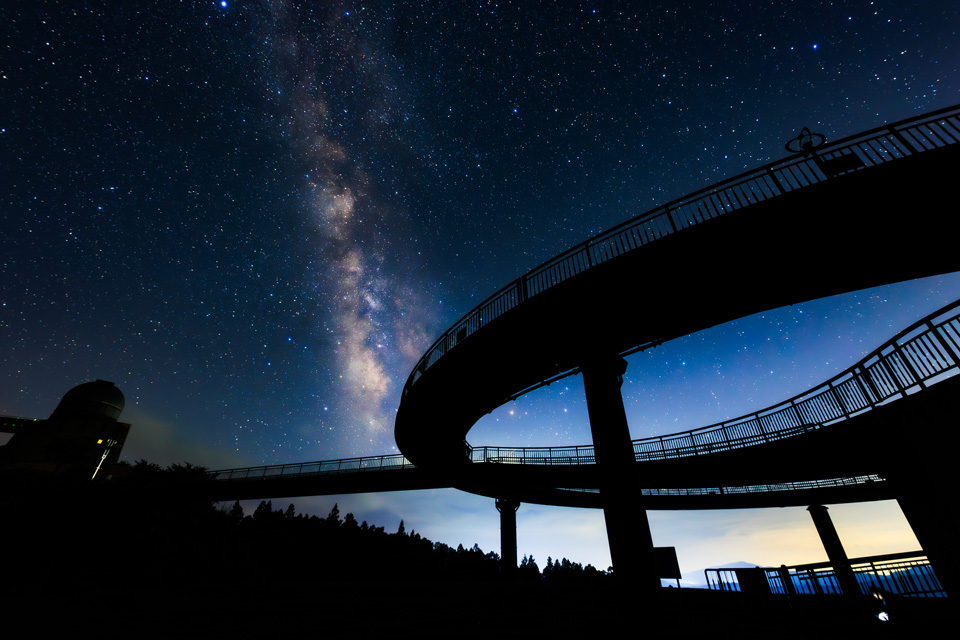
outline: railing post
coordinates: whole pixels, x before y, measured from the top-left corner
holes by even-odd
[[[781,565],[781,567],[777,570],[780,577],[785,596],[786,595],[796,595],[796,590],[793,584],[791,576],[788,569],[785,565]]]
[[[671,210],[668,206],[664,206],[663,208],[670,226],[672,234],[677,232],[677,226],[673,219]]]
[[[869,367],[864,366],[862,370],[864,379],[874,395],[874,399],[870,402],[871,406],[875,405],[881,401],[883,397],[876,385]]]
[[[894,385],[902,397],[906,397],[905,389],[896,374],[896,373],[887,361],[887,357],[880,353],[878,363],[882,365],[890,377]]]
[[[759,413],[754,413],[754,416],[759,429],[760,434],[764,442],[770,442],[770,439],[762,420],[760,418]]]
[[[901,345],[894,344],[894,352],[899,354],[905,366],[913,377],[916,384],[918,384],[922,389],[926,388],[926,384],[924,382],[922,376],[920,376],[914,367],[906,353],[900,346]]]
[[[888,129],[892,135],[912,153],[918,153],[922,151],[922,149],[918,149],[904,137],[900,131],[892,127]]]
[[[778,178],[771,168],[767,166],[766,172],[774,182],[778,190],[780,195],[786,194],[786,190],[783,187]]]
[[[832,383],[827,386],[831,390],[831,394],[837,404],[840,414],[844,416],[849,415],[849,412],[846,407],[836,389]]]
[[[855,367],[852,371],[852,377],[855,381],[857,385],[864,397],[867,403],[867,405],[871,405],[870,397],[861,379],[862,371],[859,367]]]
[[[796,402],[792,399],[790,402],[793,409],[795,417],[797,422],[798,427],[804,426],[805,422],[799,412]]]
[[[941,334],[938,326],[934,326],[930,321],[927,324],[933,334],[947,353],[953,360],[955,366],[960,366],[960,357],[952,347]]]
[[[528,276],[524,275],[517,279],[518,299],[518,305],[526,301],[528,298],[527,290],[526,289],[527,277]]]

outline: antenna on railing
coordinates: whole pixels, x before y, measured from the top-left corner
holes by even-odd
[[[796,138],[790,139],[785,145],[785,149],[792,153],[802,153],[806,155],[814,152],[812,151],[826,143],[826,136],[819,133],[813,133],[805,126]]]

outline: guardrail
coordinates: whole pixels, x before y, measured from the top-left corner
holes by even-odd
[[[960,373],[960,299],[938,310],[908,327],[844,372],[810,390],[778,404],[738,418],[691,430],[632,441],[637,461],[657,460],[701,455],[775,441],[812,431],[849,418],[920,390],[939,381]],[[502,464],[565,465],[594,463],[593,446],[516,448],[494,447],[473,447],[467,443],[467,455],[471,461]]]
[[[862,594],[869,595],[875,592],[908,597],[947,597],[923,551],[851,559],[850,565]],[[835,568],[827,562],[782,568],[765,570],[771,592],[781,594],[842,594]]]
[[[761,591],[781,595],[838,595],[842,593],[835,569],[827,562],[776,568],[713,568],[704,570],[708,589],[726,591]],[[862,595],[893,595],[901,597],[948,597],[923,551],[915,551],[850,559],[850,565]]]
[[[597,265],[635,250],[664,236],[735,210],[857,171],[960,142],[960,106],[953,106],[871,130],[824,145],[815,150],[777,161],[710,186],[639,215],[580,244],[551,259],[499,290],[465,315],[436,341],[421,358],[408,377],[403,390],[405,395],[425,371],[458,344],[498,317],[525,301]]]
[[[849,418],[915,392],[960,372],[960,304],[958,300],[938,310],[908,327],[844,372],[816,387],[777,405],[735,419],[696,429],[632,441],[637,461],[668,459],[700,455],[770,442],[818,429]],[[387,455],[210,471],[216,481],[263,479],[416,468],[401,454]],[[593,445],[554,447],[526,447],[472,446],[465,442],[467,458],[476,463],[573,466],[595,464]],[[819,487],[823,483],[850,483],[848,478],[759,487],[754,490],[767,491]],[[645,491],[681,491],[722,492],[747,491],[751,488],[719,488],[703,489],[669,489]],[[855,483],[880,480],[872,475],[852,479]]]
[[[300,477],[391,470],[411,469],[415,467],[401,454],[361,457],[311,462],[241,468],[211,471],[210,474],[214,480],[222,481],[271,479],[285,477]]]
[[[693,496],[716,495],[738,495],[784,491],[807,490],[885,482],[883,478],[875,474],[870,475],[783,483],[722,487],[693,488],[641,489],[642,495],[649,496]]]
[[[875,474],[862,476],[856,476],[795,482],[721,487],[646,488],[641,489],[641,495],[648,496],[699,496],[722,495],[738,495],[787,491],[816,489],[886,482],[885,479]],[[558,490],[582,493],[600,493],[598,488],[558,488]]]
[[[774,441],[815,430],[849,418],[920,390],[960,372],[960,304],[958,300],[938,310],[908,327],[844,372],[813,389],[766,409],[706,427],[632,441],[637,461],[669,459],[701,455]],[[387,455],[210,471],[214,479],[223,481],[318,475],[416,468],[401,454]],[[465,442],[467,458],[475,463],[542,465],[583,465],[595,463],[593,445],[557,447],[526,447],[472,446]],[[781,489],[756,489],[765,491],[807,488],[804,483],[790,483]],[[732,491],[738,488],[710,488],[684,491]],[[845,479],[816,481],[812,484],[841,482]],[[865,476],[854,482],[865,482],[880,478]]]

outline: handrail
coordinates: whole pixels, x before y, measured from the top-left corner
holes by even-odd
[[[667,235],[735,210],[850,173],[960,142],[960,104],[856,134],[825,145],[812,152],[798,154],[740,174],[643,213],[593,237],[550,259],[499,290],[466,314],[436,340],[420,359],[409,375],[403,389],[404,396],[426,371],[452,348],[500,316],[527,300],[601,263],[614,259]]]
[[[672,459],[706,454],[770,442],[812,431],[860,414],[960,373],[960,300],[956,300],[909,326],[849,368],[818,386],[777,404],[737,418],[686,431],[634,440],[634,453],[638,461]],[[473,447],[468,444],[468,458],[474,462],[547,465],[593,464],[594,459],[593,445],[556,447]]]
[[[637,461],[683,458],[756,445],[806,433],[860,414],[960,373],[960,300],[956,300],[912,324],[846,370],[814,388],[775,405],[747,415],[700,428],[632,441]],[[221,481],[313,476],[383,470],[403,470],[416,468],[401,454],[384,455],[210,471],[215,480]],[[575,466],[595,463],[593,444],[558,447],[526,447],[472,446],[466,443],[468,460],[476,463]],[[780,486],[791,489],[814,488],[804,483],[788,483]],[[873,481],[878,478],[864,476],[856,478],[855,483]],[[736,488],[716,488],[721,493]]]
[[[807,490],[880,483],[886,480],[875,474],[869,475],[781,483],[737,486],[667,488],[661,489],[642,489],[641,493],[645,496],[692,496],[715,495],[737,495],[783,491]]]
[[[298,477],[389,470],[411,469],[415,467],[401,454],[390,454],[377,456],[359,457],[342,459],[241,468],[211,471],[209,473],[214,480],[222,481],[260,479],[270,479],[284,477]]]
[[[861,476],[853,476],[791,482],[734,486],[694,487],[655,488],[641,488],[640,493],[644,496],[666,496],[670,497],[689,496],[742,495],[748,494],[820,489],[884,483],[885,479],[876,474]],[[558,491],[567,491],[581,493],[599,493],[599,488],[557,488]]]
[[[852,570],[860,594],[867,595],[885,594],[900,597],[948,597],[923,550],[908,552],[851,558],[847,569]],[[843,593],[837,574],[837,567],[828,561],[801,565],[755,568],[705,568],[704,575],[710,590],[741,591],[739,577],[745,572],[761,571],[767,582],[769,593],[780,595],[798,595],[811,596]]]

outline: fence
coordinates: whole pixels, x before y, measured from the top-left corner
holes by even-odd
[[[828,563],[814,563],[805,565],[785,566],[778,568],[713,568],[704,570],[708,589],[726,591],[741,591],[747,593],[769,593],[781,595],[838,595],[842,593],[834,568]],[[947,597],[928,560],[922,551],[864,557],[851,559],[850,564],[862,595],[880,594],[885,596],[914,597]]]

